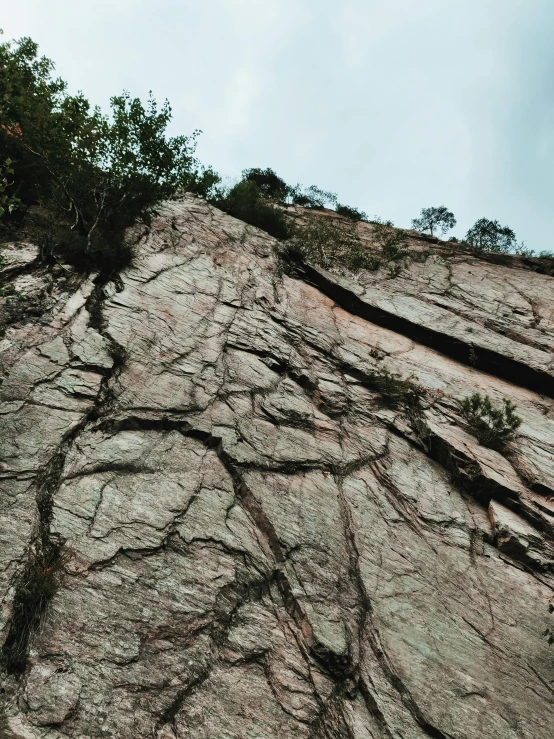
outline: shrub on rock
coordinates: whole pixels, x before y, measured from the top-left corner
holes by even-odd
[[[516,407],[510,400],[503,399],[503,408],[496,408],[488,395],[482,396],[477,392],[459,402],[463,417],[467,422],[471,431],[482,445],[501,450],[507,443],[513,439],[517,430],[523,420],[515,413]]]

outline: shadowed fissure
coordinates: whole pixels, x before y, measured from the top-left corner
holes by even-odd
[[[25,670],[32,638],[40,625],[50,601],[58,590],[66,559],[63,543],[51,535],[54,496],[59,487],[66,456],[75,440],[89,424],[98,418],[104,406],[111,402],[110,381],[121,371],[125,358],[125,351],[110,337],[105,334],[114,363],[110,371],[104,374],[99,392],[91,410],[62,441],[58,450],[38,473],[35,481],[37,520],[34,534],[27,553],[27,560],[22,571],[16,576],[10,624],[6,639],[0,651],[0,664],[4,665],[8,674],[21,675]],[[98,281],[87,302],[89,313],[89,324],[104,335],[102,316],[102,279]]]
[[[554,399],[554,377],[516,360],[484,347],[475,348],[471,343],[466,343],[439,331],[414,323],[403,317],[392,314],[379,307],[370,305],[361,299],[351,291],[334,281],[320,270],[306,263],[297,266],[297,276],[301,275],[309,283],[313,285],[343,309],[370,322],[400,334],[422,345],[427,346],[461,363],[498,377]]]

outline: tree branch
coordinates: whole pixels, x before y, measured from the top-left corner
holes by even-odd
[[[43,161],[46,168],[49,173],[55,180],[59,184],[70,203],[70,209],[64,209],[70,212],[73,208],[76,214],[76,218],[75,222],[71,228],[73,231],[79,222],[80,222],[84,232],[87,232],[86,224],[81,212],[74,199],[69,192],[64,182],[51,168],[46,157],[42,154],[32,149],[28,144],[24,144],[24,146],[29,152]]]

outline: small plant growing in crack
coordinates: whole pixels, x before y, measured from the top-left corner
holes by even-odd
[[[361,269],[376,270],[381,266],[381,259],[359,239],[356,222],[346,223],[342,221],[334,222],[323,219],[314,218],[304,225],[291,228],[291,236],[283,251],[283,256],[290,261],[297,262],[305,260],[323,267],[327,269],[342,268],[355,272]]]
[[[387,273],[387,278],[392,279],[398,277],[402,270],[402,266],[399,262],[395,262],[388,266]]]
[[[471,431],[482,445],[501,451],[514,437],[523,420],[515,413],[517,407],[510,400],[504,399],[503,408],[495,407],[488,395],[482,396],[478,392],[458,401],[464,418],[467,422]]]
[[[302,264],[306,256],[304,249],[296,241],[289,240],[277,251],[278,261],[277,266],[279,276],[285,275],[292,277],[296,277],[302,272]]]
[[[101,292],[96,285],[87,302],[86,307],[89,313],[89,326],[101,333],[103,321]]]
[[[30,644],[33,636],[40,624],[49,602],[56,592],[58,588],[62,571],[69,558],[69,552],[63,550],[60,542],[50,536],[50,529],[53,513],[53,503],[52,492],[59,484],[64,457],[61,453],[55,455],[40,475],[40,483],[36,498],[38,517],[38,527],[35,540],[29,550],[26,564],[16,583],[9,632],[0,653],[0,663],[9,674],[21,674],[25,669]]]
[[[5,288],[0,288],[0,297],[6,297],[14,294],[15,290],[13,286],[9,284],[4,287]]]
[[[404,230],[394,227],[393,221],[383,221],[376,217],[372,223],[374,231],[374,239],[380,249],[383,259],[388,262],[399,260],[407,256],[408,252],[407,237]]]
[[[46,546],[38,545],[30,552],[27,564],[16,588],[12,609],[12,616],[10,629],[0,656],[0,662],[10,674],[20,674],[25,668],[31,638],[39,625],[48,604],[58,589],[60,576],[67,559],[56,544],[50,543]]]
[[[370,384],[381,394],[388,405],[395,407],[399,405],[405,405],[410,407],[414,407],[418,405],[424,393],[423,387],[414,382],[411,376],[403,379],[400,374],[391,372],[385,368],[380,367],[370,375]]]

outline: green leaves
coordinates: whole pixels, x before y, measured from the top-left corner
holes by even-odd
[[[334,219],[313,217],[306,220],[304,224],[294,226],[291,230],[290,254],[295,253],[296,258],[300,258],[328,269],[345,269],[351,272],[362,270],[375,271],[388,263],[391,270],[390,276],[396,276],[401,269],[400,262],[408,256],[408,245],[405,231],[394,227],[393,221],[383,221],[377,218],[372,221],[374,249],[360,237],[357,220]]]
[[[218,199],[213,202],[231,215],[263,230],[278,239],[286,239],[289,234],[289,229],[282,211],[266,202],[254,181],[247,179],[241,181]]]
[[[119,269],[129,262],[131,251],[123,245],[123,232],[138,219],[148,220],[152,207],[179,189],[206,195],[212,193],[220,177],[209,168],[204,168],[194,156],[199,130],[188,136],[167,137],[167,128],[171,118],[171,108],[167,100],[159,107],[151,93],[145,104],[127,92],[111,97],[109,114],[103,113],[98,107],[92,108],[82,93],[67,95],[64,81],[52,77],[54,66],[50,60],[38,56],[38,45],[27,37],[19,41],[0,44],[0,148],[9,156],[0,172],[0,217],[5,216],[21,205],[42,204],[70,229],[70,237],[57,244],[64,257],[83,269],[96,269],[104,272]]]
[[[247,169],[242,172],[242,180],[255,183],[261,195],[266,198],[277,201],[285,201],[289,193],[290,188],[285,181],[281,178],[270,168],[265,169],[255,168]]]
[[[383,221],[376,216],[372,222],[374,239],[381,251],[382,258],[387,262],[400,260],[407,256],[408,250],[408,246],[406,233],[403,229],[395,227],[393,222],[389,220]]]
[[[87,236],[95,231],[120,230],[130,225],[138,218],[144,218],[152,205],[169,196],[180,186],[186,186],[199,168],[193,156],[198,132],[189,137],[181,136],[167,139],[165,131],[171,117],[171,110],[167,101],[159,111],[155,100],[151,95],[145,106],[139,98],[132,98],[128,92],[111,98],[111,115],[105,115],[97,108],[83,122],[72,152],[73,166],[67,173],[66,188],[72,201],[71,207],[78,212],[80,226]]]
[[[382,396],[384,401],[392,407],[397,407],[402,404],[410,407],[414,407],[418,405],[424,393],[424,388],[420,385],[413,381],[413,375],[403,378],[400,374],[391,372],[383,367],[379,367],[368,376],[368,383],[376,389]]]
[[[502,409],[494,406],[491,399],[488,395],[482,396],[477,392],[458,402],[463,416],[468,423],[471,430],[481,444],[501,451],[507,443],[513,439],[517,430],[523,420],[515,413],[516,407],[510,400],[504,399]]]
[[[28,38],[23,38],[16,43],[10,42],[0,44],[0,148],[9,158],[14,192],[24,205],[40,199],[49,191],[50,176],[43,163],[39,163],[34,152],[39,151],[54,155],[62,146],[60,106],[65,94],[65,82],[51,77],[54,66],[50,60],[37,55],[38,45]]]
[[[19,207],[20,203],[20,199],[7,191],[13,183],[8,181],[7,174],[13,174],[14,170],[11,166],[12,161],[9,157],[5,159],[4,164],[0,164],[0,218],[6,213],[11,213]]]
[[[326,219],[310,218],[302,225],[295,225],[292,231],[293,245],[301,257],[307,261],[321,266],[327,269],[341,267],[353,270],[365,267],[370,268],[365,261],[365,257],[371,257],[371,253],[363,246],[358,237],[355,223],[334,222]]]
[[[501,226],[498,221],[481,218],[474,225],[466,234],[466,240],[472,246],[480,250],[506,253],[512,251],[517,245],[515,232],[509,226]]]
[[[418,231],[429,231],[432,237],[436,229],[439,229],[443,235],[455,226],[457,222],[453,213],[446,208],[443,204],[442,206],[425,208],[421,209],[420,217],[412,221],[412,227]]]
[[[289,188],[289,193],[293,204],[312,209],[322,209],[328,206],[336,206],[337,202],[337,195],[331,192],[322,190],[314,185],[305,188],[298,183],[296,186]]]

